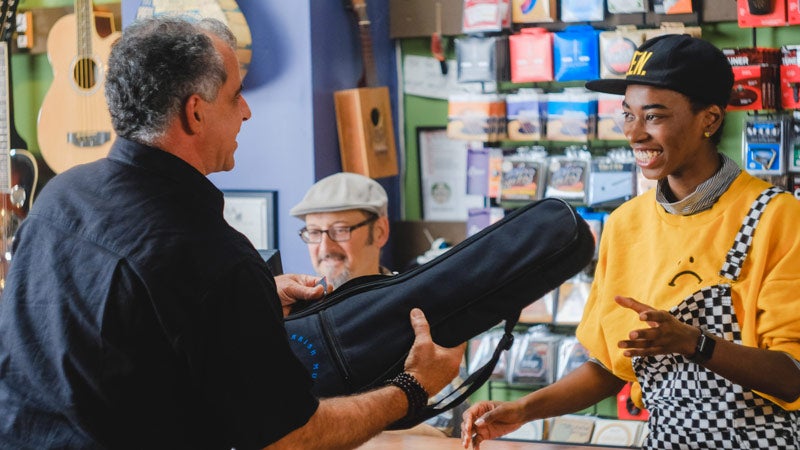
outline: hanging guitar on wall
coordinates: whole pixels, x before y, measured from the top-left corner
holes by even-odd
[[[197,18],[213,18],[219,20],[228,26],[236,38],[236,53],[239,61],[241,78],[244,79],[252,58],[252,38],[250,29],[243,13],[235,0],[141,0],[137,13],[137,19],[163,15],[172,15],[187,16]]]
[[[54,172],[59,173],[76,165],[93,161],[106,156],[116,136],[113,130],[104,94],[106,64],[108,60],[113,42],[122,35],[117,31],[103,38],[99,35],[95,26],[92,2],[88,0],[75,0],[75,13],[63,16],[52,27],[48,35],[47,54],[55,77],[45,96],[39,114],[37,132],[41,155]]]
[[[2,210],[0,214],[0,270],[0,293],[4,287],[8,265],[10,261],[13,238],[21,222],[26,216],[32,204],[38,177],[38,168],[34,156],[25,149],[27,145],[15,128],[13,117],[13,104],[11,84],[10,43],[18,0],[8,0],[2,2],[2,14],[0,26],[0,206]]]
[[[389,91],[386,86],[377,86],[377,75],[373,55],[369,28],[370,22],[367,13],[366,0],[351,0],[351,6],[357,16],[364,70],[364,83],[366,87],[336,91],[334,97],[340,152],[343,171],[357,173],[373,178],[381,178],[398,174],[397,160]]]

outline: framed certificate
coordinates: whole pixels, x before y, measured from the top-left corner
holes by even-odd
[[[277,249],[277,191],[267,190],[224,190],[224,218],[229,224],[248,238],[257,250]]]

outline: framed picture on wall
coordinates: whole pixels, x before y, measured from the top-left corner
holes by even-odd
[[[229,224],[248,238],[258,251],[273,249],[277,249],[277,191],[271,190],[224,190],[224,218]]]
[[[470,195],[466,194],[468,141],[451,139],[447,135],[446,127],[417,127],[417,135],[419,156],[420,188],[423,219],[431,221],[467,221],[469,208],[484,207],[484,197],[476,195]]]

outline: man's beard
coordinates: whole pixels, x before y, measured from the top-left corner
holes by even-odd
[[[326,278],[328,285],[333,287],[334,290],[346,282],[351,278],[349,270],[345,269],[334,275],[327,273],[323,274]]]
[[[325,276],[327,284],[335,289],[337,288],[346,282],[351,278],[351,273],[347,267],[343,263],[347,260],[343,255],[327,255],[320,260],[319,265],[320,276]],[[338,264],[334,266],[326,263],[329,258],[343,264]]]

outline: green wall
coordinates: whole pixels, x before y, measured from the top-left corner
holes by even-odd
[[[447,101],[408,95],[403,96],[404,122],[405,152],[406,169],[403,184],[403,192],[405,203],[405,220],[421,220],[419,167],[416,134],[417,127],[432,126],[447,126]],[[800,44],[800,26],[772,28],[742,29],[732,22],[703,25],[703,37],[721,47],[753,47],[754,41],[758,47],[777,47],[788,44]],[[741,144],[742,122],[747,113],[738,111],[727,114],[726,125],[720,150],[741,164]],[[426,37],[417,39],[405,39],[401,41],[401,51],[403,55],[410,54],[430,56],[430,41]],[[541,86],[549,91],[557,90],[559,86],[571,86],[576,85],[571,83],[547,83]],[[509,83],[501,85],[501,90],[514,87],[533,86],[532,84],[514,85]],[[612,143],[594,141],[601,147],[608,147]],[[450,58],[455,58],[451,53]]]

